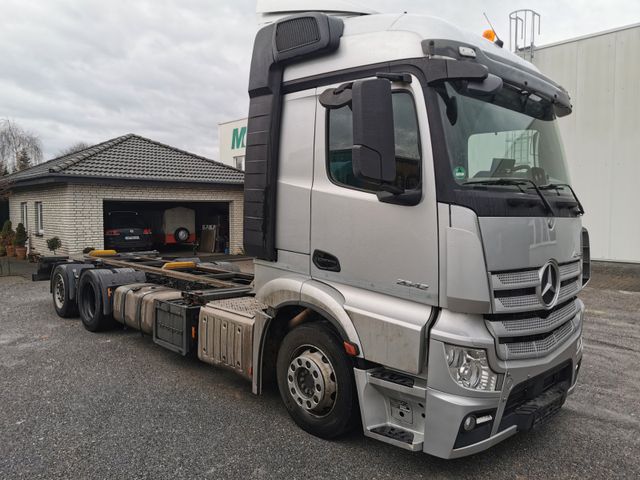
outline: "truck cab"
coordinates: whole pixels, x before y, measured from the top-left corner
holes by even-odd
[[[355,422],[361,423],[366,435],[406,449],[449,459],[473,454],[553,417],[575,388],[581,361],[584,306],[577,295],[589,279],[589,239],[580,219],[584,211],[571,184],[556,119],[571,113],[569,93],[527,62],[490,41],[432,17],[406,14],[387,15],[345,10],[341,12],[272,12],[256,36],[249,83],[250,107],[247,138],[244,219],[246,253],[255,256],[255,298],[269,308],[269,320],[253,333],[262,339],[254,353],[260,364],[274,363],[282,398],[294,420],[305,430],[328,439],[338,435]]]

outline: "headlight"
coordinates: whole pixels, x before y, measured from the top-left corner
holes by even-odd
[[[463,387],[476,390],[493,391],[496,389],[498,375],[494,372],[489,367],[485,350],[449,345],[445,345],[446,358],[450,374],[454,381]]]

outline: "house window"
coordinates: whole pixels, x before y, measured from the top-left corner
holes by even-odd
[[[28,231],[28,213],[27,202],[22,202],[21,205],[21,222],[19,223],[22,223],[26,231]]]
[[[44,235],[43,212],[43,206],[42,202],[35,202],[35,215],[36,235]]]
[[[245,156],[236,156],[235,158],[234,156],[235,168],[245,171],[244,170]]]

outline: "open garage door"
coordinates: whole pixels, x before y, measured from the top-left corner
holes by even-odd
[[[132,250],[156,249],[165,252],[196,249],[205,253],[227,253],[229,246],[229,202],[157,201],[111,201],[104,201],[103,210],[105,234],[105,247],[123,251]]]

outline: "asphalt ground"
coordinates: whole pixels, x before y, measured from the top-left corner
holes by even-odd
[[[640,478],[640,293],[588,288],[581,294],[588,307],[585,329],[585,353],[578,389],[554,420],[527,434],[519,434],[485,452],[471,457],[450,461],[410,452],[366,438],[358,431],[338,441],[323,441],[296,428],[273,389],[260,398],[251,395],[249,383],[227,372],[166,351],[138,333],[119,331],[97,334],[87,333],[78,319],[63,320],[55,316],[46,282],[32,283],[21,277],[0,278],[0,479],[35,478],[111,479],[116,478],[324,478],[372,479],[383,478],[489,478],[493,479],[558,478]]]

